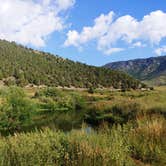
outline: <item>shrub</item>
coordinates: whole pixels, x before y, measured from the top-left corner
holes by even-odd
[[[93,94],[94,93],[94,89],[95,88],[91,87],[88,89],[88,93]]]
[[[32,119],[31,120],[32,115],[35,111],[36,110],[36,106],[33,102],[26,98],[26,97],[22,89],[14,87],[11,87],[5,91],[4,94],[5,100],[1,106],[0,109],[0,130],[2,131],[13,132],[17,130],[21,130],[22,127],[30,124]]]
[[[63,95],[62,91],[56,88],[48,87],[48,88],[40,90],[35,93],[35,97],[39,97],[43,96],[48,97],[59,97]]]

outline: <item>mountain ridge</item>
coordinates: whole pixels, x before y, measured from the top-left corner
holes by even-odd
[[[160,56],[158,57],[154,57],[137,59],[125,61],[114,62],[104,65],[105,68],[107,68],[115,70],[123,71],[132,76],[135,78],[150,84],[153,85],[166,85],[166,56]]]

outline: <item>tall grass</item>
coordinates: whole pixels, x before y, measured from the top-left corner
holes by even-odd
[[[166,120],[162,117],[158,116],[154,115],[156,116],[146,117],[144,117],[140,119],[137,119],[137,128],[131,132],[130,137],[130,142],[132,149],[132,153],[133,157],[146,163],[154,164],[158,165],[165,165],[166,163],[166,141],[165,143],[166,135]]]
[[[99,166],[103,165],[114,166],[132,166],[141,164],[143,165],[150,164],[151,166],[156,165],[164,166],[166,161],[166,145],[165,141],[166,135],[165,120],[161,117],[145,117],[141,119],[137,119],[135,127],[133,124],[129,123],[123,126],[119,125],[114,125],[111,130],[106,124],[104,128],[102,125],[102,130],[95,131],[91,129],[88,133],[85,127],[80,130],[73,130],[69,133],[65,133],[60,131],[53,131],[49,129],[28,133],[17,134],[5,138],[3,137],[0,138],[0,165],[5,166],[10,166],[19,165],[23,166],[32,165],[48,165],[50,166],[57,165],[57,166],[64,165],[68,166],[72,165],[77,166],[77,165],[86,166]]]
[[[166,115],[166,104],[165,100],[166,94],[162,91],[153,91],[143,92],[139,91],[121,92],[112,92],[106,91],[101,93],[96,91],[93,95],[86,92],[69,92],[50,88],[37,91],[35,95],[30,97],[23,93],[23,90],[15,87],[7,89],[1,93],[0,112],[0,129],[7,130],[13,129],[12,135],[4,137],[0,136],[0,166],[57,166],[102,166],[143,166],[147,165],[154,166],[166,166]],[[19,128],[23,126],[37,127],[41,130],[33,129],[26,133],[22,133],[19,131],[26,131]],[[81,125],[82,121],[91,123],[78,129],[72,129],[75,124]],[[55,127],[70,130],[70,132],[56,130]],[[95,130],[88,126],[91,124],[95,125]],[[52,122],[57,124],[51,128]],[[43,126],[48,126],[44,130]],[[31,125],[30,121],[34,122]]]
[[[126,138],[123,134],[123,131],[121,127],[116,128],[118,129],[113,129],[110,134],[102,133],[97,133],[93,132],[90,134],[86,134],[85,130],[79,131],[73,131],[69,134],[65,134],[61,132],[54,132],[48,129],[44,131],[40,132],[24,134],[20,134],[7,138],[0,138],[0,165],[5,166],[10,166],[19,165],[23,166],[32,165],[83,165],[115,165],[119,166],[128,165],[132,165],[132,162],[129,154],[130,154],[128,145],[126,143]]]

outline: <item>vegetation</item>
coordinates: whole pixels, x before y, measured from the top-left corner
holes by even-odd
[[[6,89],[6,91],[2,92],[2,94],[4,98],[4,100],[0,107],[0,129],[3,133],[3,131],[8,131],[10,132],[15,131],[19,131],[19,129],[26,125],[29,125],[31,122],[31,117],[33,113],[36,109],[35,104],[33,104],[33,102],[26,98],[24,93],[21,89],[17,88],[8,88],[10,89]]]
[[[166,163],[166,145],[165,141],[166,135],[166,104],[165,100],[166,96],[166,87],[155,88],[151,91],[143,91],[139,90],[133,91],[115,91],[96,89],[91,93],[87,90],[82,91],[76,90],[60,89],[52,87],[46,88],[28,88],[8,87],[0,90],[0,128],[1,132],[0,143],[0,165],[5,166],[22,165],[20,166],[29,165],[80,165],[101,165],[124,166],[143,166],[147,165],[154,166],[164,166]]]
[[[90,87],[110,87],[119,88],[123,87],[131,89],[131,88],[135,89],[141,86],[140,82],[125,74],[121,72],[109,70],[104,68],[89,66],[81,63],[75,62],[52,55],[48,53],[41,52],[30,49],[25,48],[14,43],[15,42],[9,43],[10,42],[0,40],[0,77],[1,83],[4,83],[9,86],[14,85],[18,85],[23,87],[30,84],[39,85],[57,86],[66,87],[73,87],[71,86],[83,88]]]
[[[106,127],[102,127],[101,131],[96,132],[92,130],[90,133],[86,133],[86,127],[79,131],[74,130],[66,134],[62,132],[58,131],[53,131],[49,129],[45,129],[44,131],[38,131],[34,133],[22,134],[18,134],[5,138],[0,138],[0,161],[2,166],[21,165],[81,165],[85,166],[88,165],[97,165],[95,166],[103,165],[124,166],[145,165],[147,164],[164,166],[166,161],[166,149],[165,138],[166,134],[165,121],[162,117],[157,117],[150,119],[142,119],[136,121],[136,125],[128,124],[123,126],[117,125],[118,126],[113,126],[111,130]]]

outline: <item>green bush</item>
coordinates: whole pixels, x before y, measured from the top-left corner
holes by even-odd
[[[56,89],[57,88],[49,88],[42,90],[38,91],[35,95],[36,98],[40,98],[38,99],[43,103],[44,108],[48,110],[49,111],[54,112],[58,112],[58,109],[62,114],[61,110],[64,110],[66,112],[70,112],[78,110],[83,110],[81,109],[85,108],[85,102],[83,98],[79,95],[74,93],[71,93]]]
[[[26,97],[22,89],[21,88],[11,87],[10,87],[3,93],[5,100],[0,107],[0,129],[1,131],[12,132],[21,130],[22,127],[30,125],[32,119],[32,115],[35,111],[36,110],[36,106],[33,102],[26,98]]]
[[[35,94],[35,97],[39,97],[43,96],[48,97],[59,97],[63,95],[62,91],[56,88],[50,87],[37,91]]]
[[[93,94],[95,90],[93,89],[95,88],[91,87],[88,89],[88,93]]]

